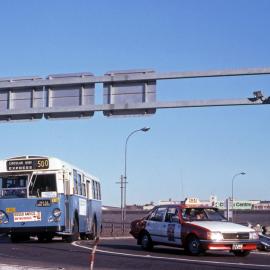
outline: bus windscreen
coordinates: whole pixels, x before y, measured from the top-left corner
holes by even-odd
[[[0,186],[1,190],[0,194],[2,198],[26,198],[27,196],[27,182],[28,176],[26,175],[10,175],[8,176],[0,176]]]

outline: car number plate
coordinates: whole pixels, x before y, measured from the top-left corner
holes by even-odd
[[[233,244],[232,246],[232,250],[241,250],[243,247],[243,245],[241,244]]]

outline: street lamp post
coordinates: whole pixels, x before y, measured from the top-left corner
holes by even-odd
[[[121,214],[122,224],[124,227],[124,223],[126,214],[126,193],[127,175],[127,149],[129,138],[134,134],[141,131],[144,132],[146,132],[150,130],[150,128],[148,127],[143,127],[143,128],[132,131],[127,137],[125,143],[125,148],[124,165],[124,176],[121,176],[121,184],[123,192],[123,203],[121,199]]]
[[[245,175],[247,173],[243,172],[242,172],[235,174],[232,178],[232,222],[233,220],[233,214],[234,200],[234,181],[237,176],[241,175]]]

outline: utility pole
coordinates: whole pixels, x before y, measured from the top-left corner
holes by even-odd
[[[120,184],[120,188],[121,204],[121,218],[122,232],[124,232],[124,222],[125,218],[124,207],[124,181],[125,183],[124,177],[122,174],[120,177],[120,182],[117,182],[115,183]]]

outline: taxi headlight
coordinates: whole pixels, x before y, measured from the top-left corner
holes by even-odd
[[[221,232],[208,232],[207,235],[207,237],[209,240],[218,241],[224,240],[223,236]]]
[[[249,235],[249,239],[256,240],[260,239],[259,238],[258,234],[255,230],[254,232],[250,232]]]
[[[56,218],[61,216],[61,210],[59,208],[55,208],[52,213],[55,218],[56,216]]]

